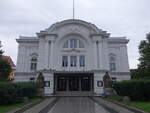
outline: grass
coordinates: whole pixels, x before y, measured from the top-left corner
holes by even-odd
[[[122,100],[122,96],[116,95],[112,95],[114,96],[109,96],[106,98],[118,101],[121,101]]]
[[[38,98],[34,98],[34,99],[29,100],[29,102],[24,103],[20,103],[9,105],[4,105],[0,106],[0,113],[5,113],[9,111],[14,109],[21,108],[25,105],[30,103],[34,103],[40,101],[42,99]]]
[[[150,102],[134,101],[131,101],[123,104],[126,104],[133,107],[140,109],[147,112],[150,112]],[[106,97],[109,99],[115,100],[116,101],[120,102],[124,103],[121,101],[122,99],[122,97],[117,95],[113,95],[113,96]]]
[[[134,107],[141,109],[147,112],[150,112],[150,102],[141,102],[137,101],[137,102],[134,101],[132,102],[133,101],[127,103],[127,104]]]

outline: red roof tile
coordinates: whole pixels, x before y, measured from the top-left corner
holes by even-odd
[[[16,67],[16,66],[12,60],[10,56],[2,56],[3,59],[8,61],[12,67]]]

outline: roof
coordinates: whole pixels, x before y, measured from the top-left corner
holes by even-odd
[[[57,31],[57,28],[70,24],[82,25],[83,26],[87,28],[91,31],[91,34],[95,34],[93,35],[98,34],[99,34],[103,35],[107,37],[109,37],[110,34],[105,31],[104,31],[100,29],[95,25],[91,23],[81,20],[75,19],[69,19],[65,20],[58,22],[55,23],[48,28],[39,32],[40,33],[37,33],[38,36],[42,36],[46,34],[53,35],[51,34],[55,35],[55,31]]]
[[[3,59],[8,61],[13,69],[14,68],[16,67],[16,66],[12,60],[10,56],[2,56]]]

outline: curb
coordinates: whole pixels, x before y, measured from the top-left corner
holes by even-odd
[[[105,100],[113,103],[125,108],[136,113],[148,113],[150,112],[146,112],[140,109],[127,105],[117,101],[110,99],[102,98]]]
[[[118,113],[115,109],[111,108],[104,104],[100,103],[99,104],[99,100],[98,102],[95,98],[91,97],[90,99],[96,103],[104,108],[108,111],[112,113]],[[104,101],[105,101],[105,100],[104,99]]]
[[[50,111],[52,107],[57,103],[60,98],[55,98],[54,100],[50,102],[47,106],[42,109],[39,113],[48,113],[49,109]]]

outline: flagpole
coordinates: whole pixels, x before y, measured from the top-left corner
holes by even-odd
[[[73,20],[75,17],[75,4],[74,0],[73,1]]]

